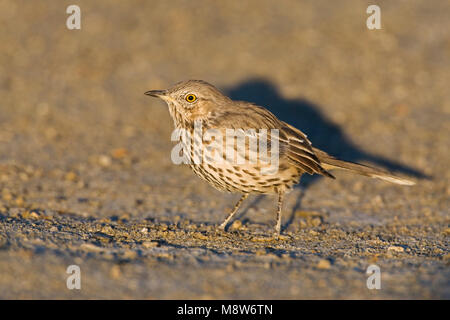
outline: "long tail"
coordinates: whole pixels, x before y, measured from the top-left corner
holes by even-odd
[[[410,180],[398,177],[386,171],[379,169],[360,164],[345,161],[337,159],[320,150],[316,148],[312,148],[319,159],[323,168],[327,170],[334,169],[340,169],[350,171],[361,175],[379,179],[398,184],[403,185],[415,185],[416,183]]]

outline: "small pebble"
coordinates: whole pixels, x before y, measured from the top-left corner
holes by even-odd
[[[99,164],[104,167],[107,167],[111,165],[112,161],[110,157],[106,155],[101,155],[98,160]]]
[[[148,228],[144,227],[140,230],[140,232],[145,234],[148,233]]]
[[[239,220],[235,220],[230,227],[230,230],[239,230],[242,226],[242,222]]]
[[[390,246],[389,248],[388,246],[388,251],[403,252],[404,252],[404,248],[400,246]]]
[[[329,260],[325,259],[321,259],[318,263],[316,267],[319,269],[329,269],[331,266],[331,264]]]

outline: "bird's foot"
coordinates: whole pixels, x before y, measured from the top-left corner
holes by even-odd
[[[223,222],[225,223],[219,224],[221,225],[216,226],[216,229],[219,231],[223,232],[227,231],[225,230],[227,223]]]

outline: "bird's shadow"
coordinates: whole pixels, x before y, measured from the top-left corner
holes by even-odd
[[[281,96],[276,87],[268,81],[264,79],[251,79],[224,91],[232,100],[241,100],[251,102],[266,108],[274,114],[280,119],[292,125],[306,133],[313,146],[323,150],[328,153],[343,160],[355,162],[368,162],[383,168],[419,179],[427,179],[431,178],[417,169],[394,160],[387,159],[383,157],[361,149],[353,143],[341,128],[323,115],[317,105],[304,99],[287,99]],[[302,178],[301,186],[305,191],[309,186],[322,177],[319,175],[304,175]],[[296,207],[300,205],[297,200]]]

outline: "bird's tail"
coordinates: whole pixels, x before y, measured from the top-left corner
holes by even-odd
[[[379,179],[393,183],[404,185],[415,185],[415,182],[404,178],[398,177],[384,170],[379,169],[356,163],[350,162],[345,161],[337,159],[318,149],[312,148],[322,164],[321,165],[325,170],[336,169],[340,169],[350,171],[361,175]]]

